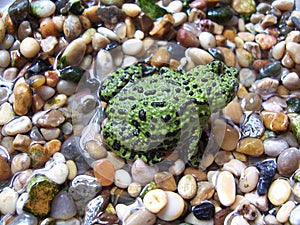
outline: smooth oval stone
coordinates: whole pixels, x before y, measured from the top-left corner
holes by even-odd
[[[0,125],[3,125],[10,121],[15,115],[15,114],[12,107],[8,102],[4,102],[0,107],[0,113],[1,117],[0,118]]]
[[[277,169],[279,174],[286,177],[290,177],[299,167],[299,159],[300,161],[299,153],[299,149],[295,148],[287,148],[281,152],[277,159]]]
[[[181,216],[184,211],[185,207],[185,205],[184,201],[180,195],[174,192],[168,191],[164,192],[167,194],[167,205],[157,214],[158,218],[159,218],[165,221],[171,221],[175,220]]]
[[[144,161],[138,158],[133,164],[131,170],[131,172],[133,180],[141,184],[141,185],[145,185],[153,181],[155,175],[158,171],[158,168],[155,166],[151,166],[147,165]]]
[[[84,56],[86,49],[86,45],[83,38],[78,38],[74,40],[66,47],[66,48],[62,56],[63,57],[65,57],[66,64],[69,65],[77,65],[80,63]]]
[[[22,214],[21,214],[17,216],[10,222],[9,221],[9,225],[37,225],[38,223],[37,218],[30,214],[24,213]]]
[[[139,209],[133,213],[125,220],[125,224],[130,225],[141,225],[139,224],[148,225],[152,225],[155,223],[156,219],[156,218],[155,214],[152,213],[145,209]]]
[[[285,131],[287,130],[289,124],[289,120],[287,115],[281,112],[274,112],[262,111],[260,114],[263,119],[264,125],[269,129],[276,132]]]
[[[179,180],[177,190],[178,188],[178,193],[185,199],[190,199],[194,197],[197,191],[197,184],[195,179],[192,174],[186,174]]]
[[[27,116],[21,116],[11,121],[7,124],[4,126],[3,130],[5,135],[13,136],[17,134],[21,134],[26,133],[31,130],[32,126],[32,123],[29,117]]]
[[[187,48],[186,55],[191,58],[193,62],[197,65],[203,65],[207,64],[212,61],[214,59],[212,55],[211,55],[206,51],[202,49],[193,47],[188,49]]]
[[[56,6],[53,1],[37,0],[39,1],[35,1],[30,4],[31,12],[36,16],[42,18],[48,17],[52,15],[55,11],[56,10]]]
[[[262,139],[254,138],[248,137],[250,138],[244,138],[240,140],[237,146],[237,147],[236,151],[247,155],[254,156],[259,156],[263,154],[264,152],[264,146],[262,141],[260,140]]]
[[[208,201],[205,201],[192,207],[192,212],[195,217],[200,220],[208,220],[213,218],[215,214],[215,207],[212,203]]]
[[[287,141],[282,138],[268,138],[263,142],[264,144],[265,154],[269,156],[276,157],[284,150],[288,148],[289,146],[287,142]]]
[[[14,213],[16,209],[16,205],[18,197],[19,196],[17,192],[11,188],[7,187],[5,187],[0,194],[0,212],[5,215],[6,214],[10,213]]]
[[[118,169],[120,170],[116,170],[115,173],[114,182],[117,187],[122,188],[127,188],[131,182],[132,180],[130,175],[127,171],[123,169]]]
[[[226,171],[221,171],[217,178],[217,183],[216,190],[218,194],[221,204],[225,206],[229,206],[234,203],[235,199],[236,188],[235,183],[234,177],[230,172]]]
[[[242,193],[247,193],[255,189],[257,185],[259,177],[259,173],[256,167],[252,166],[249,166],[244,170],[239,179],[238,187],[240,191],[244,192]]]
[[[300,205],[299,205],[295,207],[292,211],[289,218],[289,222],[293,225],[298,225],[300,222]]]
[[[103,186],[108,186],[112,184],[114,180],[115,172],[115,170],[111,162],[108,160],[104,158],[105,159],[100,159],[95,162],[93,167],[94,169],[94,174],[95,176],[101,184]]]
[[[32,104],[32,92],[29,86],[22,77],[21,79],[19,79],[15,85],[13,90],[14,96],[14,100],[13,107],[16,114],[22,116],[26,114],[29,110]]]
[[[139,54],[139,52],[140,54],[143,48],[143,42],[141,40],[133,38],[134,39],[129,39],[124,42],[122,46],[122,49],[124,53],[125,54],[134,56]]]
[[[289,198],[291,194],[291,188],[290,184],[287,180],[281,179],[276,179],[276,180],[272,182],[269,188],[268,193],[268,198],[271,203],[275,206],[278,206],[286,202]]]
[[[276,217],[277,221],[281,223],[285,223],[287,222],[292,211],[296,206],[294,202],[292,201],[288,201],[282,205],[278,211],[276,215]]]
[[[143,202],[147,210],[148,210],[153,213],[157,213],[161,211],[167,204],[168,202],[168,198],[166,192],[160,189],[156,189],[152,190],[149,190],[151,191],[147,192],[143,199]]]
[[[79,140],[80,140],[78,136],[71,136],[63,142],[61,149],[61,153],[64,155],[67,160],[71,160],[69,159],[75,160],[76,157],[80,155],[80,151]]]
[[[77,211],[76,206],[72,197],[69,193],[65,191],[60,191],[53,200],[51,204],[51,217],[57,219],[65,219],[63,220],[69,219],[76,215]]]

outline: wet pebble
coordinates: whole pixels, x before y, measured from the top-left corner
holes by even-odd
[[[155,66],[159,68],[163,66],[168,66],[171,58],[169,51],[165,48],[162,47],[158,49],[151,58],[150,63],[153,66]]]
[[[265,140],[264,139],[264,144],[265,154],[272,157],[277,157],[281,152],[289,147],[288,143],[283,139],[281,138],[270,138]]]
[[[180,217],[184,211],[185,205],[184,201],[180,195],[174,192],[166,191],[167,199],[167,203],[165,207],[158,213],[157,212],[157,217],[165,221],[172,221]]]
[[[240,66],[243,67],[250,67],[250,64],[251,66],[254,60],[253,55],[252,57],[251,53],[246,50],[242,48],[237,48],[236,51],[236,57]]]
[[[177,189],[179,194],[180,194],[182,198],[186,199],[190,199],[194,197],[197,191],[197,184],[195,178],[190,174],[186,174],[179,180]]]
[[[271,203],[275,206],[278,206],[285,203],[289,198],[291,194],[291,187],[289,181],[288,181],[284,179],[275,179],[271,184],[268,191],[268,198]]]
[[[107,151],[105,147],[100,143],[94,140],[91,140],[87,142],[86,145],[87,152],[88,152],[90,156],[97,160],[98,159],[105,158],[103,157],[107,156]]]
[[[70,96],[76,91],[77,85],[76,83],[70,81],[60,80],[57,84],[56,88],[57,92],[57,93],[62,94],[66,94],[64,95]]]
[[[263,154],[264,152],[264,147],[263,143],[261,139],[248,137],[240,140],[237,146],[237,147],[236,151],[247,155],[255,156],[259,156]]]
[[[22,171],[28,169],[29,169],[31,163],[30,158],[27,153],[20,153],[13,157],[11,164],[11,170],[14,175],[17,172]]]
[[[47,171],[45,175],[51,180],[56,183],[59,184],[60,184],[64,183],[67,179],[69,172],[67,165],[64,163],[59,163],[55,165],[48,171]]]
[[[133,164],[131,170],[132,177],[134,181],[140,183],[141,185],[145,185],[150,182],[153,181],[155,175],[158,171],[158,168],[154,166],[150,166],[145,163],[140,159],[137,159]]]
[[[280,175],[287,177],[291,176],[294,172],[298,169],[300,156],[297,148],[287,148],[281,152],[277,159],[277,169]]]
[[[276,215],[276,218],[279,223],[285,223],[287,222],[292,211],[296,206],[294,202],[292,201],[288,201],[282,205],[278,211]]]
[[[32,127],[32,123],[29,117],[27,116],[23,116],[19,117],[10,121],[10,122],[5,125],[3,129],[4,135],[7,135],[14,136],[14,135],[26,133],[30,131]]]
[[[127,190],[129,195],[132,197],[136,197],[139,196],[140,192],[141,192],[142,188],[141,184],[140,184],[136,182],[131,182],[133,183],[130,183]]]
[[[252,191],[256,188],[258,181],[259,177],[259,173],[257,169],[253,166],[250,166],[246,168],[245,169],[242,173],[239,179],[238,186],[239,190],[243,192],[243,193],[247,193]]]
[[[195,217],[200,220],[209,220],[213,218],[215,214],[215,207],[212,203],[208,201],[205,201],[192,207],[192,212]]]
[[[278,42],[272,49],[272,57],[278,60],[282,59],[283,55],[284,55],[285,47],[286,44],[285,41],[280,41],[282,42]]]
[[[36,39],[35,39],[31,37],[26,37],[20,44],[20,52],[27,58],[33,58],[37,55],[41,48],[39,44]]]
[[[201,32],[199,36],[199,39],[201,47],[207,50],[210,48],[212,48],[216,47],[216,40],[213,34],[208,32],[204,32],[206,31],[202,32]]]
[[[230,172],[226,171],[222,171],[218,176],[217,181],[216,191],[217,191],[221,204],[225,206],[230,206],[235,201],[236,189],[234,178],[232,174]]]
[[[124,42],[122,46],[122,49],[125,54],[134,56],[140,54],[143,48],[143,42],[141,40],[137,39],[132,38],[134,39],[129,39]]]
[[[32,92],[29,86],[25,81],[23,78],[20,78],[16,83],[14,87],[13,94],[14,92],[14,99],[13,108],[16,114],[20,116],[24,116],[29,111],[32,104]]]
[[[205,200],[207,200],[211,198],[215,192],[215,189],[212,183],[207,181],[202,181],[197,183],[197,191],[196,195],[190,202],[192,206],[200,203]]]
[[[198,48],[190,47],[192,48],[187,49],[186,54],[187,56],[191,58],[192,61],[197,65],[204,65],[212,61],[213,61],[213,56],[211,55],[206,51],[202,49]]]
[[[123,169],[120,169],[115,171],[114,183],[117,187],[122,188],[127,188],[131,182],[132,180],[130,175],[127,171]]]
[[[94,164],[93,168],[95,177],[98,179],[102,186],[108,186],[112,184],[114,180],[115,172],[115,170],[113,166],[109,160],[105,159],[98,159]]]
[[[129,3],[125,3],[122,5],[122,9],[127,16],[134,17],[141,13],[141,9],[137,4]]]
[[[60,126],[65,120],[65,118],[62,112],[62,111],[53,109],[55,110],[53,110],[49,111],[49,112],[42,116],[38,119],[37,124],[42,127],[50,128],[54,128]]]
[[[74,40],[66,47],[66,48],[62,56],[62,60],[63,59],[65,64],[68,65],[77,65],[80,63],[84,56],[86,49],[86,43],[85,43],[83,38],[78,38]]]
[[[261,118],[262,117],[265,127],[273,131],[277,132],[286,131],[289,125],[289,120],[287,115],[281,112],[274,112],[262,111],[260,114]]]
[[[154,178],[155,184],[156,182],[157,187],[165,191],[175,191],[177,187],[177,185],[174,176],[170,173],[165,171],[163,172],[159,172],[155,174]]]
[[[67,103],[67,99],[68,99],[66,95],[64,94],[58,94],[56,95],[52,98],[48,100],[45,104],[43,108],[45,110],[58,108],[62,107]]]
[[[57,219],[62,219],[64,220],[69,219],[76,215],[77,211],[76,206],[72,197],[69,193],[65,191],[61,191],[56,195],[51,204],[51,217]]]

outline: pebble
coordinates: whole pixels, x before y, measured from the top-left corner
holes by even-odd
[[[129,39],[124,42],[122,46],[122,50],[124,53],[125,54],[134,56],[140,54],[143,49],[143,42],[141,40],[132,38],[134,39]]]
[[[82,224],[79,222],[81,221],[75,218],[71,218],[67,220],[56,220],[55,223],[57,225],[78,225]]]
[[[177,159],[172,166],[169,167],[169,172],[174,175],[179,175],[183,172],[185,168],[185,164],[183,160],[179,159]]]
[[[226,151],[231,151],[235,149],[239,139],[239,133],[237,129],[233,127],[228,124],[223,120],[218,119],[216,120],[215,120],[213,125],[212,132],[214,133],[216,142],[217,142],[222,149]]]
[[[56,9],[56,5],[51,1],[39,0],[31,3],[30,6],[32,13],[38,17],[43,18],[49,17],[50,16],[54,13]]]
[[[96,74],[97,74],[99,79],[102,80],[110,73],[114,71],[115,69],[115,65],[114,65],[112,56],[110,52],[103,49],[102,49],[97,53],[96,62]]]
[[[143,203],[144,203],[146,209],[155,214],[158,213],[167,205],[168,201],[168,197],[166,193],[166,192],[161,189],[155,189],[153,190],[149,190],[151,191],[147,192],[143,199]]]
[[[150,212],[146,209],[139,209],[134,212],[125,220],[125,224],[130,225],[138,225],[142,224],[147,225],[152,225],[155,223],[156,219],[156,215]]]
[[[293,42],[289,42],[287,43],[286,44],[286,50],[289,54],[293,60],[296,64],[300,64],[300,57],[298,53],[298,52],[300,49],[300,44]]]
[[[235,66],[236,64],[236,57],[234,53],[229,48],[223,47],[216,47],[217,50],[220,50],[224,59],[225,64],[228,66]]]
[[[0,194],[0,212],[5,215],[6,214],[10,213],[14,213],[16,209],[16,205],[18,197],[19,196],[17,192],[11,188],[7,187],[5,187]]]
[[[248,166],[250,167],[245,168],[242,173],[239,179],[238,186],[239,190],[244,193],[248,193],[252,191],[256,188],[258,181],[259,177],[259,173],[256,167],[252,166]]]
[[[155,182],[157,186],[157,188],[159,188],[165,191],[175,191],[177,187],[177,185],[174,176],[170,173],[165,171],[163,172],[159,172],[155,174],[154,179]]]
[[[86,145],[87,152],[88,152],[90,156],[97,160],[103,158],[107,156],[107,151],[105,147],[100,143],[94,140],[91,140],[87,142]]]
[[[155,66],[159,68],[163,66],[166,66],[170,64],[171,55],[170,55],[169,51],[165,48],[162,47],[158,49],[151,58],[150,63],[153,66]]]
[[[16,83],[13,90],[14,95],[14,99],[13,108],[16,114],[20,116],[24,116],[29,110],[32,104],[32,92],[29,86],[25,81],[23,78],[20,78]]]
[[[29,169],[31,161],[30,162],[30,157],[25,153],[20,153],[13,157],[12,161],[11,162],[11,170],[14,175],[17,172],[23,171],[24,170]]]
[[[152,181],[153,181],[155,175],[158,171],[158,168],[155,166],[150,166],[145,163],[145,162],[138,158],[133,164],[131,170],[132,177],[134,181],[139,183],[144,186]]]
[[[4,157],[0,156],[0,181],[8,180],[12,175],[12,174],[9,162]]]
[[[197,190],[197,184],[195,179],[192,174],[186,174],[180,179],[177,186],[177,190],[180,195],[183,199],[189,199],[193,198],[196,194]]]
[[[32,58],[36,56],[40,50],[41,48],[38,42],[34,38],[30,37],[26,37],[20,44],[20,52],[27,58]]]
[[[114,183],[117,187],[122,188],[127,188],[131,182],[132,180],[130,175],[127,171],[123,169],[120,169],[115,171]]]
[[[1,104],[0,109],[0,116],[1,114],[0,121],[0,125],[3,125],[9,122],[15,115],[14,111],[13,110],[12,105],[7,102],[3,102],[5,103]]]
[[[141,8],[136,4],[130,3],[125,3],[122,5],[122,9],[127,16],[134,17],[138,16],[141,12]]]
[[[226,171],[221,171],[217,178],[217,183],[216,190],[218,194],[221,204],[225,206],[229,206],[234,203],[235,199],[236,191],[235,181],[233,176],[230,172]]]
[[[289,73],[285,76],[282,77],[282,84],[288,89],[294,91],[292,90],[296,90],[300,88],[300,79],[297,73],[295,72],[291,72]]]
[[[70,42],[74,40],[79,37],[82,31],[82,27],[83,28],[79,18],[77,15],[69,14],[65,19],[63,23],[63,32],[68,42]],[[82,55],[82,53],[78,53],[81,55]]]
[[[202,201],[210,199],[214,194],[215,193],[215,189],[212,183],[207,181],[197,182],[197,191],[196,195],[190,202],[191,205],[193,206],[202,202]]]
[[[112,184],[113,184],[115,175],[115,170],[113,166],[109,160],[104,158],[105,159],[100,159],[96,161],[95,162],[93,167],[95,176],[101,184],[103,186],[108,186]]]
[[[289,222],[293,225],[295,225],[299,224],[300,218],[300,207],[299,205],[297,206],[292,210],[289,218]]]
[[[208,201],[205,201],[192,207],[192,212],[195,217],[200,220],[208,220],[213,219],[213,218],[215,214],[215,207],[212,203]]]
[[[286,44],[285,41],[282,41],[278,42],[274,47],[273,45],[272,52],[272,56],[273,58],[278,60],[282,59],[283,55],[284,55],[285,49]]]
[[[108,150],[106,158],[111,162],[115,170],[117,170],[123,168],[123,167],[125,164],[125,163],[124,159],[113,153],[109,151]]]
[[[77,84],[73,82],[64,80],[60,80],[57,84],[56,89],[57,93],[67,95],[65,96],[70,96],[74,93],[75,93],[77,86]]]
[[[174,27],[177,27],[183,24],[187,21],[187,14],[183,12],[177,12],[172,15],[174,20]]]
[[[131,197],[135,197],[139,196],[140,192],[141,192],[142,188],[141,184],[140,184],[136,182],[131,182],[133,183],[130,183],[127,189],[128,193]]]
[[[73,180],[76,176],[78,171],[77,172],[77,168],[75,162],[73,160],[70,160],[66,161],[66,164],[68,168],[68,175],[67,179],[69,180]]]
[[[40,88],[35,89],[35,94],[39,96],[39,98],[41,98],[45,101],[49,99],[53,96],[54,96],[55,92],[55,89],[49,86],[43,85],[39,87]]]
[[[26,213],[22,213],[22,214],[16,216],[13,220],[8,223],[11,225],[18,225],[22,224],[31,225],[38,225],[38,222],[37,218],[30,214]]]
[[[276,132],[286,131],[289,125],[289,120],[287,115],[281,112],[274,112],[262,111],[260,114],[261,118],[262,117],[264,124],[266,128]]]
[[[56,195],[51,204],[51,217],[55,219],[59,219],[66,220],[71,218],[76,215],[77,211],[76,206],[72,197],[67,191],[61,191]]]
[[[279,174],[286,177],[290,177],[298,168],[299,166],[300,158],[298,153],[299,149],[295,148],[287,148],[281,152],[277,159],[277,169]]]
[[[267,195],[269,200],[274,206],[278,206],[285,203],[289,198],[291,194],[291,187],[289,181],[288,181],[284,179],[275,179],[271,184],[268,191],[268,195]]]
[[[18,134],[22,134],[26,133],[30,131],[32,127],[32,123],[29,117],[27,116],[22,116],[12,120],[4,126],[3,131],[5,136],[6,135],[13,136]]]
[[[252,65],[254,60],[252,55],[246,50],[242,48],[237,48],[236,51],[236,57],[238,62],[241,67],[250,67],[250,65]]]
[[[64,163],[59,163],[55,165],[50,169],[50,170],[45,173],[46,177],[47,177],[54,182],[58,184],[63,184],[67,179],[69,173],[68,166]]]
[[[254,156],[259,156],[263,154],[264,152],[264,146],[262,140],[257,138],[247,137],[248,138],[244,138],[239,141],[237,146],[236,151],[247,155]]]
[[[208,52],[204,50],[199,48],[191,47],[186,50],[186,56],[190,58],[196,65],[203,65],[207,64],[212,61],[213,61],[213,56],[208,53]]]
[[[264,143],[265,154],[272,157],[276,157],[283,151],[289,147],[287,141],[282,138],[269,138],[265,140],[264,139],[263,145]]]
[[[222,170],[231,172],[234,176],[239,177],[240,177],[243,171],[246,167],[246,165],[244,163],[237,159],[231,159],[230,161],[225,163],[223,166]]]
[[[86,49],[87,47],[84,41],[84,39],[80,38],[76,38],[78,39],[73,40],[66,48],[62,56],[63,59],[65,64],[68,65],[79,65],[79,64],[82,60],[85,54]]]
[[[48,100],[45,104],[43,108],[45,110],[59,108],[63,107],[67,102],[67,98],[68,99],[66,95],[64,94],[58,94],[56,95],[52,98]]]
[[[197,181],[203,181],[207,180],[207,176],[206,172],[205,172],[201,170],[199,170],[193,167],[187,167],[183,172],[184,175],[192,175],[196,180]]]
[[[267,50],[269,49],[277,43],[277,41],[275,37],[271,35],[265,34],[257,34],[255,37],[255,41],[259,44],[262,50]]]
[[[42,127],[48,128],[52,128],[59,127],[65,120],[65,118],[62,112],[63,111],[52,109],[54,110],[49,111],[49,112],[42,116],[38,119],[37,124]]]
[[[200,33],[199,38],[200,44],[203,49],[208,50],[210,48],[215,48],[216,46],[216,40],[213,34],[208,32],[204,32],[206,31]]]
[[[292,211],[296,206],[294,202],[292,201],[288,201],[282,205],[278,211],[276,215],[276,218],[279,223],[285,223],[287,222]]]
[[[171,221],[175,220],[180,217],[183,213],[185,208],[185,204],[184,201],[180,195],[174,192],[166,191],[167,198],[167,202],[166,206],[159,211],[159,213],[157,213],[157,217],[165,221]]]
[[[294,1],[292,0],[276,0],[274,1],[273,1],[271,5],[282,11],[285,11],[292,10],[294,6]]]

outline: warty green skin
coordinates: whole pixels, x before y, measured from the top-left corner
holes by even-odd
[[[239,82],[237,78],[238,73],[235,68],[226,66],[222,61],[214,61],[209,64],[198,66],[187,72],[180,70],[172,70],[164,66],[157,72],[150,67],[142,63],[119,69],[111,74],[103,83],[100,89],[100,99],[108,103],[106,110],[107,120],[102,126],[102,132],[104,140],[107,146],[120,157],[133,160],[139,158],[150,164],[162,161],[168,152],[176,149],[184,159],[189,161],[194,166],[198,165],[201,161],[201,155],[199,151],[199,141],[202,135],[202,131],[212,112],[216,112],[224,107],[235,97]]]

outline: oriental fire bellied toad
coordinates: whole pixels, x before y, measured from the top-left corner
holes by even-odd
[[[139,63],[123,68],[121,68],[110,74],[103,82],[100,89],[100,99],[108,103],[106,110],[107,120],[102,126],[102,132],[105,143],[112,151],[123,158],[132,159],[140,158],[150,164],[162,161],[168,152],[176,149],[184,159],[189,161],[193,165],[198,165],[201,161],[201,155],[199,152],[199,143],[202,131],[212,112],[222,109],[227,104],[234,98],[238,87],[237,71],[235,68],[226,66],[222,61],[214,61],[206,65],[200,65],[187,72],[180,70],[173,70],[167,67],[163,67],[156,71],[151,67],[144,63]]]

